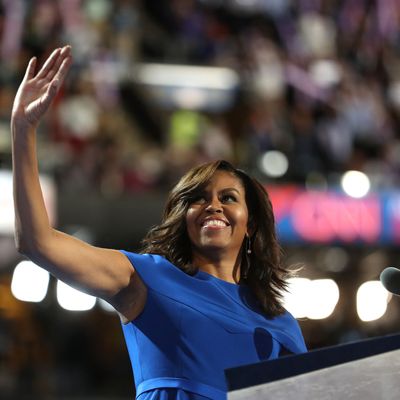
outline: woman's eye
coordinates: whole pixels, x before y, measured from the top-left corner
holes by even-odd
[[[191,203],[203,203],[205,200],[205,196],[201,195],[197,195],[195,196],[191,199]]]
[[[233,195],[225,195],[222,197],[222,201],[225,202],[236,202],[236,197]]]

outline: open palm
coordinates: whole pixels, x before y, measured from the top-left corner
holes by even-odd
[[[32,58],[29,63],[26,70],[25,75],[18,90],[13,104],[12,117],[15,122],[23,123],[29,125],[37,125],[42,117],[49,107],[67,73],[72,61],[70,45],[54,50],[42,67],[39,72],[35,75],[35,70],[37,61],[36,58]]]

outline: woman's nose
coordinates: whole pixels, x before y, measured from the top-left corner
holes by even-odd
[[[206,211],[211,212],[222,212],[222,208],[221,203],[219,200],[220,199],[212,199],[206,207]]]

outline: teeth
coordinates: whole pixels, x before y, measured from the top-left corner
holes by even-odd
[[[226,225],[223,221],[219,220],[208,220],[204,222],[203,226],[207,227],[210,226],[218,226],[225,227]]]

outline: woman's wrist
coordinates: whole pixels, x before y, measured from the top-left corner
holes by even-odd
[[[17,117],[12,117],[11,120],[11,128],[12,136],[14,141],[25,137],[28,135],[34,134],[36,130],[37,124],[33,124],[29,122],[25,119],[21,119]]]

